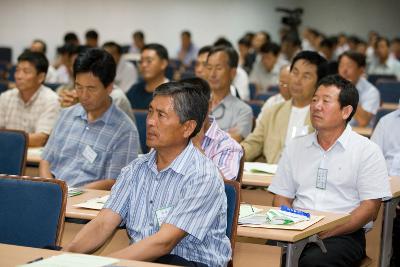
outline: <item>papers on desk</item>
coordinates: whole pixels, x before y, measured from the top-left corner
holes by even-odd
[[[105,266],[119,262],[119,260],[117,259],[105,257],[88,255],[78,254],[63,254],[54,256],[41,260],[29,264],[21,265],[19,266],[30,267],[55,267],[53,266],[62,267],[74,267],[79,266],[92,267],[96,267]]]
[[[71,197],[79,195],[83,193],[84,191],[81,189],[73,187],[68,187],[68,197]]]
[[[105,196],[92,199],[91,199],[85,202],[73,205],[75,207],[86,208],[88,209],[101,210],[108,199],[109,198],[109,194]]]
[[[239,219],[250,216],[250,215],[254,215],[254,214],[259,212],[262,211],[262,210],[252,206],[251,204],[242,204],[244,203],[240,204]]]
[[[30,147],[32,148],[28,148],[27,155],[28,153],[27,157],[30,158],[40,158],[44,150],[44,147]]]
[[[244,165],[244,171],[254,173],[260,173],[275,174],[277,170],[277,165],[275,164],[271,164],[256,162],[245,162]]]
[[[269,224],[267,221],[267,211],[265,210],[256,212],[249,212],[246,207],[245,213],[250,214],[247,216],[239,216],[239,220],[238,223],[243,226],[248,227],[261,228],[276,229],[299,230],[303,230],[307,228],[316,223],[324,218],[324,216],[317,216],[311,215],[310,220],[304,221],[289,225],[279,225]],[[241,209],[242,212],[242,206]]]

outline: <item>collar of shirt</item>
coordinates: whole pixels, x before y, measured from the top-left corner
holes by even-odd
[[[21,101],[23,102],[24,106],[28,106],[32,104],[38,97],[41,91],[42,91],[44,87],[45,86],[41,85],[28,101],[28,102],[25,103],[22,99],[20,91],[18,91],[18,94]]]
[[[222,101],[219,102],[217,106],[214,107],[213,111],[220,107],[220,106],[224,105],[225,107],[226,108],[230,107],[233,102],[233,101],[236,97],[231,94],[230,91],[229,92],[222,100]]]
[[[93,125],[95,123],[102,122],[105,124],[111,123],[110,122],[111,118],[115,108],[115,106],[111,101],[111,104],[109,108],[104,112],[102,116],[93,122],[92,121]],[[83,107],[80,103],[78,103],[76,109],[74,110],[73,117],[79,117],[87,122],[88,122],[88,118],[86,110]]]
[[[191,140],[189,143],[186,147],[173,161],[169,166],[160,171],[160,172],[164,172],[168,170],[168,169],[172,169],[175,172],[180,174],[185,175],[187,170],[189,169],[187,165],[191,164],[189,160],[196,151],[196,149],[193,145]],[[157,169],[156,160],[157,152],[155,149],[151,149],[153,150],[145,156],[144,162],[148,161],[147,162],[148,168],[152,170],[154,174],[160,173]]]
[[[352,132],[352,129],[350,125],[348,123],[345,129],[338,139],[335,142],[327,151],[329,151],[338,144],[339,144],[345,151],[349,144],[349,139]],[[307,146],[307,147],[311,147],[312,145],[316,146],[321,149],[323,149],[322,148],[318,142],[318,141],[317,137],[318,133],[316,130],[313,134],[312,132],[312,138],[310,138],[308,143]]]

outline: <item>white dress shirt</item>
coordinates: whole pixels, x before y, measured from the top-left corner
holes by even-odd
[[[293,204],[294,208],[343,213],[349,213],[359,206],[361,201],[391,197],[391,193],[385,161],[379,147],[368,139],[352,131],[351,127],[347,126],[345,130],[332,147],[325,151],[319,144],[315,132],[306,136],[295,139],[286,147],[279,162],[277,172],[269,188],[270,192],[289,198],[294,199]],[[316,187],[318,168],[327,170],[326,189],[320,189]]]
[[[400,111],[399,109],[393,112],[392,112],[381,118],[376,127],[371,138],[371,140],[377,144],[381,148],[386,161],[388,171],[390,176],[400,176]]]

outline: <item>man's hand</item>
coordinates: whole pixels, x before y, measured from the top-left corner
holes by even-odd
[[[76,90],[72,89],[74,90],[64,90],[60,92],[60,100],[59,98],[60,103],[63,108],[69,107],[78,103],[79,101],[76,91]]]

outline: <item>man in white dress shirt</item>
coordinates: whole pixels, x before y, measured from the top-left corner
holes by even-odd
[[[365,236],[364,227],[376,218],[382,199],[391,196],[387,171],[383,155],[378,146],[366,138],[354,132],[348,124],[356,110],[358,102],[358,93],[353,84],[337,75],[325,77],[321,80],[312,100],[310,108],[312,125],[317,131],[306,136],[295,139],[287,146],[279,163],[277,172],[269,189],[274,195],[274,206],[284,205],[298,209],[302,209],[341,213],[350,213],[351,217],[349,222],[318,234],[327,249],[327,253],[323,253],[321,249],[313,243],[307,245],[301,255],[299,261],[299,266],[357,266],[365,256]]]

